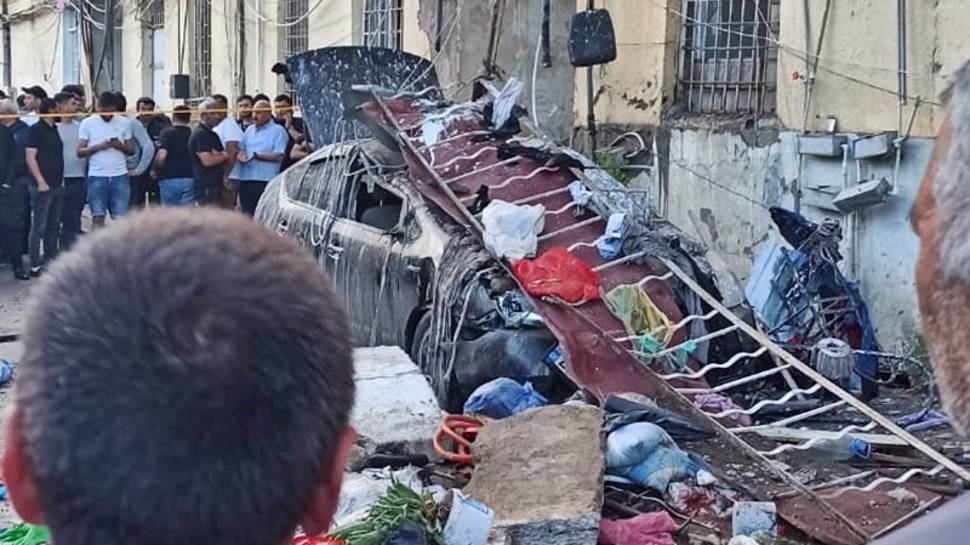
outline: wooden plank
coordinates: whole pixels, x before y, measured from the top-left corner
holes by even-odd
[[[838,439],[841,434],[837,431],[830,431],[807,429],[783,428],[767,428],[756,431],[758,435],[766,438],[784,442],[800,442],[817,438],[832,439]],[[849,433],[853,437],[861,439],[874,446],[901,447],[907,447],[912,446],[901,438],[891,435],[864,433]]]
[[[808,377],[857,410],[861,412],[891,433],[903,439],[914,448],[956,475],[962,480],[970,482],[970,472],[910,433],[901,428],[891,420],[859,400],[854,396],[838,386],[790,353],[784,350],[759,331],[748,324],[724,306],[718,300],[708,293],[674,263],[664,258],[660,258],[668,268],[686,285],[726,318],[737,325],[741,330],[774,353],[782,360],[790,364]]]

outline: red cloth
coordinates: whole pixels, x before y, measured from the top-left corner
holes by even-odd
[[[671,535],[679,527],[666,511],[661,511],[642,514],[630,519],[613,521],[606,519],[601,520],[598,542],[603,545],[675,545]]]
[[[536,259],[511,262],[512,271],[521,282],[528,293],[534,296],[554,296],[570,303],[576,303],[600,299],[598,275],[585,262],[574,256],[566,248],[556,247],[549,250]]]
[[[297,534],[292,540],[291,545],[343,545],[342,541],[324,534],[315,536],[308,536],[304,534]]]

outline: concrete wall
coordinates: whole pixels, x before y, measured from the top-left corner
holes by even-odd
[[[11,59],[12,85],[18,89],[23,86],[40,85],[50,91],[59,86],[61,73],[60,58],[55,37],[59,35],[60,16],[49,10],[40,10],[35,15],[22,19],[16,23],[11,24]],[[37,40],[38,36],[47,36],[45,40]],[[17,13],[12,5],[11,12]],[[0,50],[2,50],[2,41],[0,41]]]
[[[781,240],[767,212],[769,206],[792,207],[791,184],[798,174],[797,132],[728,130],[718,127],[673,127],[669,133],[668,196],[665,203],[671,222],[707,243],[713,254],[745,281],[759,244],[770,238]],[[904,144],[897,191],[884,203],[847,217],[829,210],[832,194],[840,189],[843,179],[841,158],[808,158],[802,178],[809,184],[802,213],[814,220],[830,217],[841,220],[843,227],[843,270],[850,279],[857,280],[868,303],[880,340],[889,347],[898,339],[910,339],[919,332],[919,317],[915,297],[913,271],[918,249],[918,240],[908,224],[908,215],[933,144],[932,139],[913,139]],[[894,161],[890,159],[863,162],[862,178],[879,177],[892,178]],[[849,184],[856,182],[856,168],[851,163]],[[830,190],[811,189],[824,184],[835,184]]]
[[[897,25],[896,2],[881,0],[839,0],[832,1],[816,76],[813,105],[809,117],[809,129],[823,129],[828,116],[836,117],[842,130],[857,132],[875,132],[898,127],[897,103]],[[970,12],[964,2],[943,2],[932,0],[909,0],[907,14],[908,95],[920,96],[927,101],[935,101],[945,85],[946,78],[970,57],[970,41],[966,40],[966,30],[970,25]],[[805,84],[791,79],[792,72],[806,72],[806,51],[815,53],[826,1],[809,1],[809,41],[805,40],[805,13],[802,0],[783,0],[781,8],[778,95],[778,115],[784,125],[794,129],[801,129]],[[940,121],[940,108],[924,103],[919,109],[913,129],[915,136],[933,136]],[[914,101],[909,99],[902,115],[906,124],[911,115]]]
[[[680,4],[675,0],[606,0],[596,4],[611,11],[617,42],[617,58],[614,62],[594,68],[594,83],[595,111],[598,123],[622,125],[650,125],[659,123],[663,112],[674,103],[677,59],[679,51],[679,17],[663,9],[667,3]],[[586,69],[576,70],[575,124],[580,127],[587,127],[587,86]],[[576,10],[585,10],[586,0],[577,0]]]
[[[454,98],[465,101],[470,97],[469,84],[481,73],[488,48],[492,15],[492,0],[444,0],[443,51],[431,55],[435,62],[440,81],[446,86]],[[552,68],[539,66],[537,74],[536,101],[540,129],[559,140],[567,140],[572,127],[574,114],[573,105],[575,90],[573,85],[575,69],[570,65],[567,46],[569,23],[575,8],[575,0],[551,0],[551,46]],[[534,59],[542,22],[541,3],[533,0],[507,0],[495,64],[525,84],[519,103],[531,110],[531,93]],[[422,1],[419,15],[421,27],[428,36],[436,36],[437,1]]]

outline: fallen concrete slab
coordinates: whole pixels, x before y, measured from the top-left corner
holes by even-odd
[[[490,423],[483,428],[473,446],[476,467],[466,492],[492,509],[495,514],[495,526],[504,529],[513,545],[596,545],[603,497],[604,459],[604,442],[602,432],[603,412],[593,407],[563,405],[531,410],[514,417]]]
[[[434,456],[431,440],[443,416],[430,385],[420,370],[400,347],[374,347],[358,349],[354,351],[356,399],[350,422],[356,429],[360,438],[358,443],[365,446],[366,454],[423,454],[430,457]]]

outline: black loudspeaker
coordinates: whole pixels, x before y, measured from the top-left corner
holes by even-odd
[[[172,74],[170,78],[170,98],[175,99],[186,99],[190,98],[190,79],[188,74]]]
[[[613,61],[617,58],[617,53],[615,33],[611,17],[608,11],[604,9],[595,9],[577,13],[572,19],[569,38],[569,51],[571,64],[576,67],[585,67],[603,64]]]

